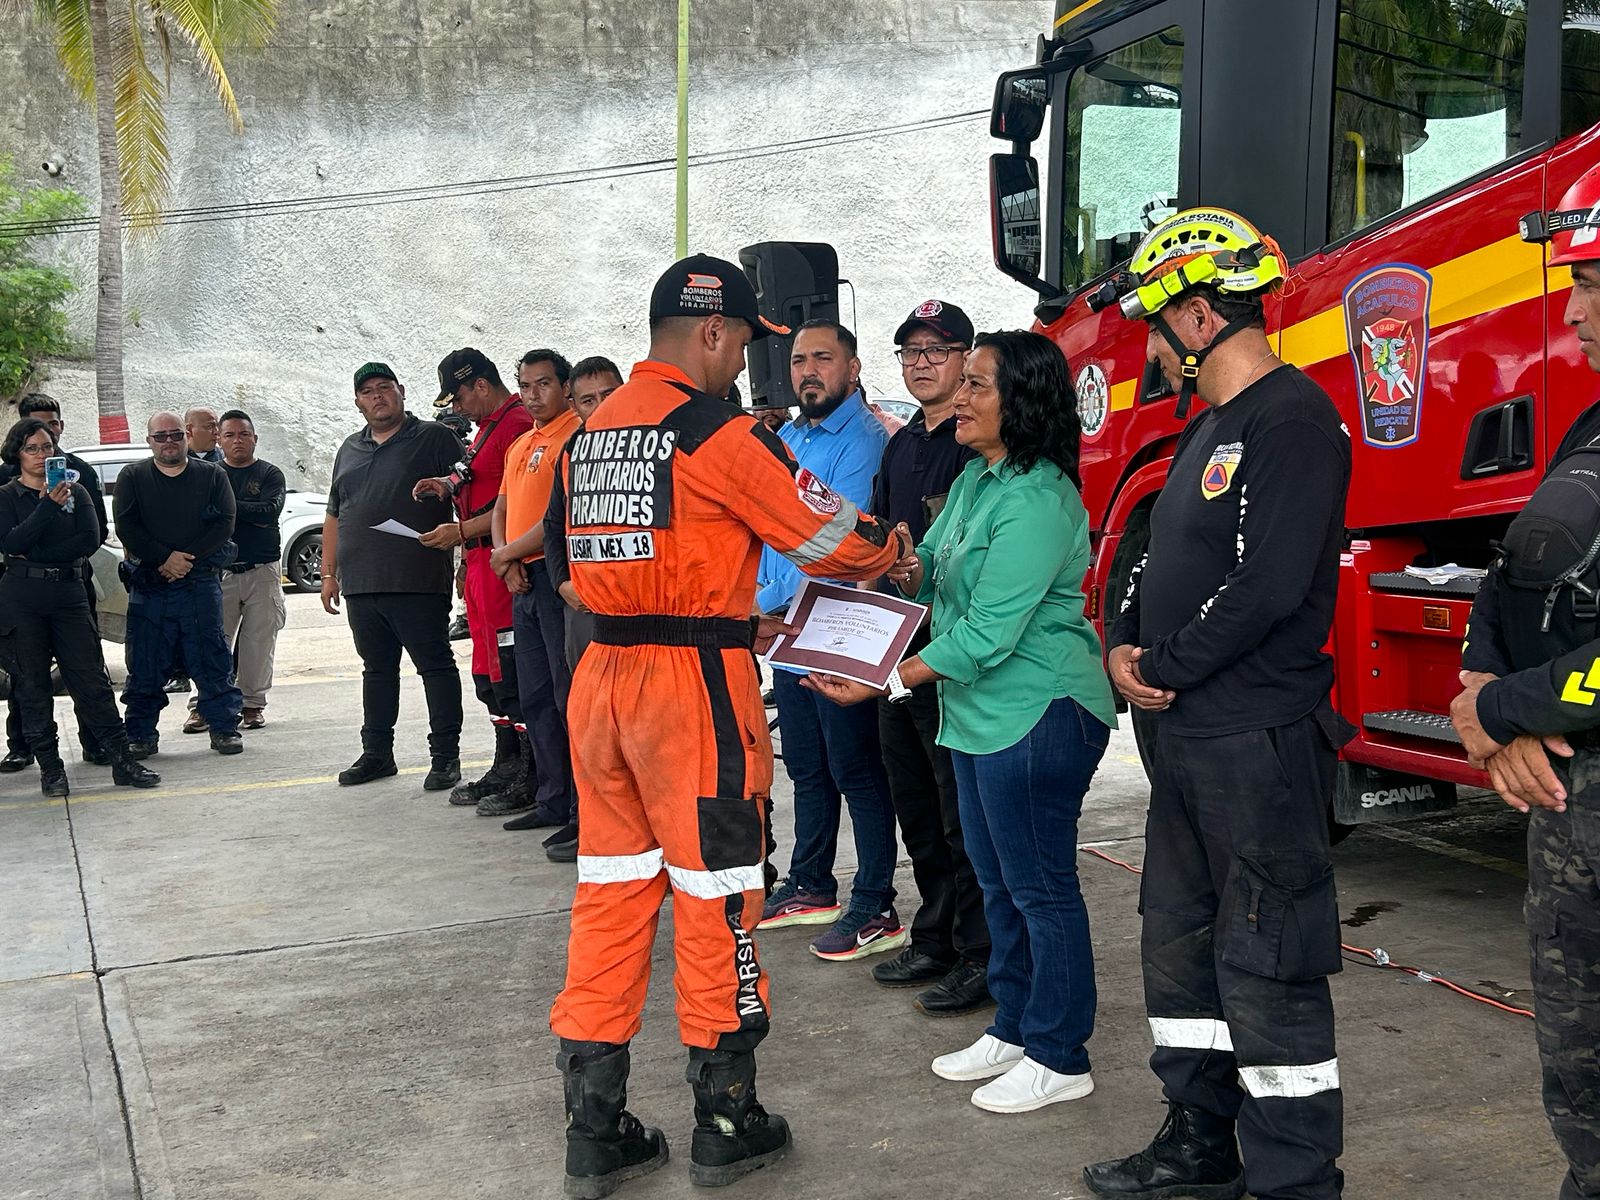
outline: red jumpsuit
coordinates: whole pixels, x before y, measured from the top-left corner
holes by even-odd
[[[512,627],[511,594],[488,563],[493,549],[489,533],[469,540],[463,548],[465,567],[464,595],[472,647],[471,673],[497,683],[503,678],[499,641],[502,636],[509,638]],[[506,453],[513,441],[533,427],[533,421],[515,394],[480,425],[473,445],[475,452],[471,467],[472,479],[456,494],[457,512],[463,521],[492,510],[500,491]]]
[[[595,616],[595,638],[576,668],[568,715],[580,810],[578,884],[572,915],[566,983],[551,1012],[554,1033],[575,1040],[625,1044],[639,1030],[659,909],[670,885],[674,894],[677,1010],[682,1041],[690,1047],[737,1049],[723,1038],[737,1033],[752,1047],[768,1027],[768,989],[751,936],[763,902],[764,814],[774,766],[749,625],[761,544],[769,543],[810,574],[865,580],[882,574],[897,557],[893,532],[804,474],[773,434],[726,401],[695,391],[677,368],[647,359],[596,411],[563,458],[556,501],[565,507],[571,580]]]

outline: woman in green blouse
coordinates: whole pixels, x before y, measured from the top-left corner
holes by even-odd
[[[978,451],[951,489],[944,509],[922,543],[889,573],[904,593],[932,606],[931,640],[921,653],[899,664],[889,695],[937,679],[941,708],[940,743],[951,749],[955,766],[963,836],[981,886],[993,944],[987,982],[999,1008],[988,1031],[973,1045],[934,1060],[934,1073],[953,1080],[994,1079],[972,1093],[973,1104],[993,1112],[1023,1112],[1090,1094],[1093,1084],[1085,1045],[1093,1029],[1096,996],[1089,926],[1076,868],[1078,819],[1085,794],[1116,721],[1098,637],[1085,615],[1081,583],[1089,563],[1087,516],[1076,488],[1080,429],[1067,362],[1053,342],[1033,332],[1002,332],[976,337],[954,405],[957,440]],[[842,704],[883,694],[835,676],[811,675],[807,684]]]

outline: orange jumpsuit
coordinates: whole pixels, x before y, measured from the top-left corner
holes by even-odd
[[[576,668],[568,715],[580,811],[578,882],[572,915],[566,983],[552,1009],[551,1028],[564,1039],[625,1044],[640,1029],[658,913],[670,884],[674,895],[677,1015],[684,1044],[709,1049],[751,1048],[768,1028],[768,989],[751,936],[763,903],[764,817],[774,764],[751,642],[750,622],[760,545],[769,543],[810,574],[864,580],[881,575],[897,557],[893,532],[798,468],[777,438],[734,405],[694,390],[678,368],[648,359],[598,409],[570,443],[555,497],[565,510],[571,581],[595,617],[595,638]]]

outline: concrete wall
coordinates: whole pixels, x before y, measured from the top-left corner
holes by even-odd
[[[387,358],[408,383],[415,408],[428,413],[437,360],[453,346],[476,344],[508,369],[527,347],[552,344],[572,358],[602,352],[627,365],[644,353],[647,288],[673,254],[673,175],[667,172],[498,194],[171,227],[128,253],[128,410],[136,429],[155,408],[237,404],[257,414],[263,454],[320,487],[338,442],[355,424],[349,372],[364,359]],[[170,115],[175,177],[171,208],[375,191],[667,158],[674,154],[675,2],[665,0],[282,0],[279,32],[267,50],[238,54],[230,67],[248,127],[235,138],[192,70],[176,69]],[[987,224],[986,155],[996,148],[981,117],[952,127],[692,169],[691,248],[731,257],[741,245],[772,238],[832,241],[856,290],[866,380],[879,395],[904,396],[888,338],[909,308],[931,294],[961,303],[981,329],[1027,324],[1032,296],[992,269]],[[787,0],[694,0],[691,150],[753,147],[988,108],[997,70],[1027,63],[1052,6],[1040,0],[875,0],[843,5]],[[0,95],[21,98],[0,110],[0,141],[28,170],[48,156],[66,162],[65,182],[95,197],[92,117],[67,91],[46,32],[10,15],[0,57]],[[58,364],[49,387],[68,401],[69,440],[93,441],[92,375],[80,364]],[[87,345],[93,337],[93,234],[62,239],[85,286],[73,308],[74,329]]]

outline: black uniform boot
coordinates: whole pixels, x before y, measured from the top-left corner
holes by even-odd
[[[785,1118],[768,1114],[757,1101],[755,1086],[756,1065],[753,1051],[715,1051],[691,1047],[687,1078],[693,1091],[696,1125],[692,1135],[690,1177],[692,1184],[708,1187],[724,1186],[785,1156],[792,1143]]]
[[[1147,1200],[1182,1197],[1186,1200],[1239,1200],[1245,1190],[1242,1166],[1234,1130],[1235,1121],[1188,1106],[1169,1102],[1169,1116],[1148,1148],[1124,1159],[1103,1162],[1086,1167],[1083,1173],[1087,1186],[1098,1196]]]
[[[661,1130],[645,1126],[625,1108],[630,1059],[628,1044],[576,1041],[562,1038],[556,1062],[563,1076],[567,1117],[564,1195],[572,1200],[594,1200],[611,1194],[626,1181],[652,1172],[668,1162],[669,1148]]]
[[[493,762],[482,777],[453,788],[448,798],[451,805],[469,807],[477,805],[480,800],[503,791],[508,781],[516,778],[522,764],[521,751],[516,729],[511,724],[495,724],[495,752]]]
[[[35,751],[40,770],[41,793],[49,798],[67,798],[70,792],[68,777],[56,743],[52,741],[48,747],[39,747]]]
[[[108,761],[112,769],[114,783],[119,786],[131,786],[137,788],[148,788],[157,786],[161,780],[161,776],[132,757],[128,746],[125,742],[121,747],[108,751]]]
[[[34,757],[32,753],[24,749],[10,749],[0,761],[0,773],[13,773],[21,771],[34,764]]]

